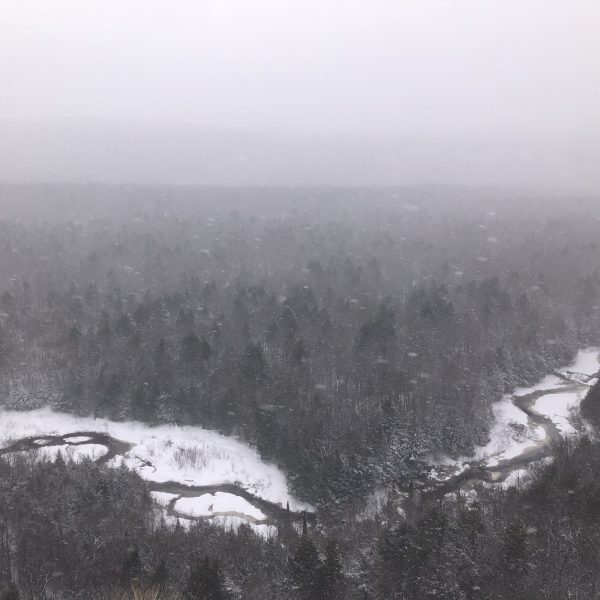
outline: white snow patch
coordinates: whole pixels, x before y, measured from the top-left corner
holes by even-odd
[[[583,395],[579,392],[566,392],[564,393],[543,395],[535,401],[533,408],[536,412],[551,419],[556,426],[563,435],[572,435],[577,433],[570,421],[572,411],[579,407]]]
[[[474,456],[470,458],[464,457],[455,460],[443,455],[429,457],[428,461],[430,465],[449,467],[455,466],[458,472],[464,468],[464,463],[470,460],[477,459],[483,461],[490,467],[498,465],[501,461],[517,457],[544,440],[546,436],[544,428],[540,426],[534,427],[524,412],[513,403],[512,395],[507,395],[492,405],[494,421],[490,431],[490,440],[486,445],[475,448]],[[579,391],[547,394],[537,399],[534,405],[535,411],[550,418],[564,435],[570,435],[575,432],[570,420],[572,410],[579,406],[582,398]],[[569,366],[558,371],[576,383],[582,383],[582,380],[600,372],[600,357],[598,348],[588,348],[578,351],[576,358]],[[531,387],[516,387],[513,393],[516,397],[525,396],[536,392],[556,390],[570,384],[556,374],[550,374]],[[442,476],[437,470],[433,472],[439,481],[449,477],[445,469]],[[589,380],[585,385],[591,385]]]
[[[193,522],[186,518],[171,516],[173,515],[164,514],[163,517],[165,524],[171,527],[175,527],[178,523],[183,529],[189,529]]]
[[[576,390],[544,395],[536,399],[533,408],[536,412],[551,419],[559,431],[566,437],[578,433],[571,423],[572,412],[579,407],[583,398],[582,390]],[[573,363],[560,371],[576,382],[586,386],[590,385],[591,381],[585,382],[588,377],[597,373],[600,369],[598,348],[588,348],[579,351]],[[548,388],[540,388],[543,390]]]
[[[72,444],[76,444],[88,442],[93,441],[91,440],[93,439],[88,436],[64,436],[64,439],[68,441],[68,442]]]
[[[211,519],[212,523],[220,526],[225,529],[230,529],[237,531],[242,524],[250,527],[257,534],[266,539],[273,538],[277,535],[277,529],[275,526],[262,523],[255,524],[234,516],[216,516]]]
[[[33,441],[34,444],[40,446],[45,446],[55,444],[55,441],[51,439],[37,439]]]
[[[552,463],[555,458],[551,456],[549,456],[528,464],[527,467],[516,469],[508,475],[502,484],[502,488],[506,489],[510,487],[523,486],[529,485],[531,478],[529,468],[535,465],[548,465]]]
[[[31,456],[36,460],[52,460],[56,459],[59,452],[66,461],[71,460],[74,462],[82,462],[86,457],[96,461],[107,453],[107,447],[97,444],[88,444],[75,446],[65,445],[45,446],[36,447],[31,450],[26,450],[18,451],[5,456],[15,455],[26,456]]]
[[[502,484],[502,487],[505,489],[512,487],[520,487],[526,484],[528,479],[528,475],[525,469],[521,468],[513,471],[508,475]]]
[[[179,497],[175,494],[164,492],[152,491],[151,494],[152,498],[161,506],[166,507],[174,498]]]
[[[434,455],[429,455],[426,459],[426,463],[434,467],[429,474],[430,480],[442,482],[460,474],[468,468],[468,460],[473,460],[462,457],[458,459],[454,459],[444,454],[436,454]]]
[[[490,431],[490,441],[484,446],[475,447],[475,458],[486,462],[488,466],[495,466],[501,461],[513,458],[520,455],[528,449],[536,446],[545,439],[545,432],[543,427],[532,427],[526,414],[515,405],[510,396],[505,396],[502,400],[493,404],[492,409],[494,416],[494,423]]]
[[[123,461],[129,467],[137,470],[142,477],[159,482],[174,481],[195,486],[214,485],[225,483],[239,484],[255,495],[284,506],[289,502],[291,510],[313,510],[310,505],[300,502],[289,493],[286,478],[276,465],[263,461],[255,449],[235,439],[199,427],[167,425],[153,427],[139,422],[117,422],[89,417],[79,417],[44,408],[30,411],[16,411],[0,410],[0,447],[6,447],[13,440],[44,435],[65,435],[75,431],[93,431],[105,433],[114,438],[132,443],[133,448],[121,457],[117,457],[107,464],[117,466]],[[76,456],[87,446],[70,446]]]
[[[600,354],[598,348],[591,347],[579,351],[573,363],[563,370],[561,372],[581,374],[589,376],[597,374],[600,370]]]
[[[538,383],[530,387],[524,387],[518,386],[513,391],[513,395],[520,397],[539,391],[548,390],[564,385],[564,380],[556,375],[551,374],[546,376]]]
[[[174,508],[184,515],[192,517],[209,517],[216,516],[215,513],[237,513],[248,517],[254,520],[261,521],[266,518],[262,512],[244,499],[229,493],[218,492],[214,494],[205,494],[198,497],[181,498],[176,501]]]
[[[256,524],[250,523],[244,519],[233,516],[217,516],[210,519],[210,522],[227,530],[232,530],[237,532],[240,526],[244,524],[249,527],[257,534],[266,539],[274,538],[277,534],[277,529],[274,525],[261,524]],[[193,525],[195,521],[181,517],[177,517],[170,515],[164,515],[164,522],[169,526],[173,527],[178,524],[184,529],[190,529]]]
[[[61,447],[61,452],[63,447],[64,448],[64,452],[68,458],[75,462],[79,462],[87,457],[94,461],[107,454],[108,450],[105,446],[97,444],[83,444],[81,445]]]

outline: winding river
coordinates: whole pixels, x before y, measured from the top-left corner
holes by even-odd
[[[190,521],[207,520],[216,517],[232,517],[247,521],[255,525],[278,525],[286,521],[301,523],[304,518],[312,521],[315,517],[314,513],[305,511],[293,511],[279,504],[260,497],[250,492],[239,484],[227,483],[199,486],[189,485],[175,481],[162,482],[147,480],[149,491],[173,495],[167,505],[167,514],[173,517]],[[115,438],[107,434],[94,431],[77,431],[63,435],[47,435],[22,438],[0,449],[0,456],[32,451],[40,449],[73,447],[93,445],[104,446],[108,451],[94,461],[98,464],[106,464],[118,457],[122,457],[133,448],[133,444]],[[232,511],[214,512],[210,515],[198,516],[191,515],[177,509],[177,502],[183,498],[199,498],[208,494],[212,495],[217,493],[223,493],[243,499],[265,515],[264,519],[256,518],[241,512]]]
[[[83,451],[90,448],[102,448],[102,455],[92,458],[99,464],[116,465],[120,459],[135,467],[147,481],[149,488],[169,518],[193,521],[220,518],[247,522],[255,527],[270,527],[317,517],[310,507],[294,501],[290,511],[288,492],[282,493],[282,484],[287,489],[284,476],[272,465],[264,465],[254,451],[239,442],[212,432],[202,432],[206,436],[212,436],[209,442],[194,437],[200,428],[151,428],[140,423],[122,424],[99,420],[98,429],[113,427],[111,433],[87,428],[75,429],[75,423],[96,424],[93,420],[80,419],[43,409],[53,424],[45,427],[51,432],[58,421],[68,433],[48,432],[19,437],[0,449],[0,456],[38,451],[52,457],[59,450]],[[600,376],[600,365],[597,348],[581,350],[572,365],[548,376],[539,384],[528,389],[517,388],[512,396],[503,398],[503,408],[512,411],[508,418],[498,419],[492,428],[492,448],[480,447],[475,457],[454,461],[445,460],[446,475],[431,477],[431,472],[443,464],[435,461],[423,467],[429,468],[429,475],[423,472],[400,485],[408,494],[418,493],[422,502],[439,500],[448,494],[480,482],[503,483],[517,471],[536,461],[551,457],[553,444],[572,428],[568,423],[572,408],[576,407],[594,380]],[[195,444],[201,445],[200,453],[208,453],[216,462],[211,475],[233,479],[236,469],[230,464],[242,458],[248,461],[247,470],[267,473],[275,482],[270,487],[251,481],[230,481],[202,484],[188,478],[185,468],[164,471],[164,453],[181,451],[196,452]],[[221,444],[230,452],[226,472],[219,471]],[[23,424],[25,419],[35,420],[35,411],[19,413],[13,411],[9,414]],[[162,432],[161,447],[148,447],[147,437],[156,439],[155,432]],[[5,435],[12,428],[5,420]],[[494,435],[499,440],[497,448],[493,447]],[[31,423],[29,429],[16,427],[16,431],[31,431]],[[187,439],[188,448],[178,447]],[[2,419],[9,412],[0,412],[0,424]],[[137,444],[120,438],[137,439]],[[142,427],[146,438],[140,437]]]
[[[596,348],[590,348],[580,351],[573,364],[548,376],[537,385],[530,388],[517,388],[508,400],[527,418],[528,431],[531,437],[525,445],[521,441],[517,452],[509,457],[495,460],[493,456],[488,459],[472,459],[464,461],[457,461],[458,472],[434,481],[430,478],[420,477],[417,482],[421,501],[436,501],[448,494],[480,482],[501,484],[532,463],[550,458],[552,454],[552,446],[566,435],[575,435],[581,432],[574,427],[568,426],[569,431],[565,432],[566,422],[576,414],[580,403],[594,381],[600,377],[600,357]],[[541,410],[537,405],[543,398],[546,410]],[[541,437],[530,434],[540,429],[544,432]],[[407,488],[411,494],[414,488],[414,481]],[[510,446],[504,452],[510,454]]]

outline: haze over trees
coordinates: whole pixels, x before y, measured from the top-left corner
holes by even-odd
[[[589,600],[600,597],[600,295],[600,7],[598,0],[319,0],[314,2],[270,0],[0,0],[0,600]]]
[[[403,516],[393,495],[383,512],[361,516],[374,488],[403,489],[434,453],[468,457],[488,437],[492,403],[517,385],[531,383],[569,361],[579,347],[597,343],[600,326],[600,227],[583,200],[572,206],[484,189],[322,190],[3,186],[0,267],[0,362],[3,406],[22,410],[46,405],[76,414],[159,423],[194,424],[241,437],[286,470],[297,495],[315,504],[318,518],[301,529],[280,525],[277,539],[266,540],[242,527],[236,534],[202,522],[188,530],[161,523],[143,481],[125,469],[115,471],[92,463],[4,461],[0,496],[4,594],[19,592],[36,599],[58,576],[65,590],[108,599],[109,589],[160,586],[185,598],[559,598],[565,589],[593,590],[599,574],[569,562],[560,581],[546,576],[561,559],[551,544],[568,545],[582,557],[597,538],[577,536],[578,527],[595,527],[596,499],[592,475],[598,449],[592,440],[561,446],[551,467],[538,467],[527,490],[479,490],[476,503],[449,499],[438,505],[415,503]]]

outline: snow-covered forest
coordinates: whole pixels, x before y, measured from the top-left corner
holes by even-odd
[[[578,0],[0,0],[0,600],[591,600],[600,598],[600,29],[600,1]]]
[[[246,188],[231,189],[106,186],[5,186],[0,187],[0,470],[0,582],[6,598],[36,598],[55,589],[66,597],[117,598],[133,589],[166,598],[564,598],[565,584],[587,598],[600,582],[600,570],[581,566],[596,555],[598,502],[594,469],[600,462],[600,448],[594,440],[594,377],[600,369],[594,349],[600,338],[600,214],[592,201],[529,197],[525,192],[479,188],[323,189]],[[576,408],[591,388],[581,416]],[[548,577],[561,565],[561,577]]]

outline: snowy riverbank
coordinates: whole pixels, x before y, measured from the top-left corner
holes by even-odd
[[[580,403],[600,371],[599,348],[587,348],[579,351],[572,363],[545,377],[535,385],[528,387],[517,387],[512,394],[508,394],[492,405],[494,419],[488,443],[475,448],[474,456],[455,459],[445,456],[432,457],[430,463],[434,468],[435,479],[446,480],[461,473],[472,463],[477,463],[487,471],[491,480],[502,479],[509,485],[516,479],[509,468],[520,470],[528,462],[546,458],[543,451],[557,435],[574,435],[578,433],[573,421]]]
[[[15,442],[29,438],[28,450],[16,449],[19,453],[27,452],[45,458],[54,458],[59,450],[65,457],[81,460],[85,455],[95,460],[106,454],[107,448],[92,441],[85,433],[98,432],[124,443],[125,450],[108,460],[108,465],[115,467],[122,463],[135,470],[145,479],[153,483],[172,482],[190,487],[201,487],[234,484],[256,497],[295,511],[311,508],[290,495],[286,478],[276,465],[263,461],[256,450],[236,439],[197,427],[187,426],[163,425],[154,427],[138,422],[118,422],[88,417],[78,417],[44,408],[31,411],[12,411],[0,410],[0,448],[6,448]],[[235,518],[254,523],[264,518],[261,512],[246,500],[231,494],[214,495],[199,493],[197,497],[177,500],[180,517],[223,517],[225,513],[234,513]],[[49,436],[62,436],[58,441]],[[203,508],[198,514],[197,506]]]

